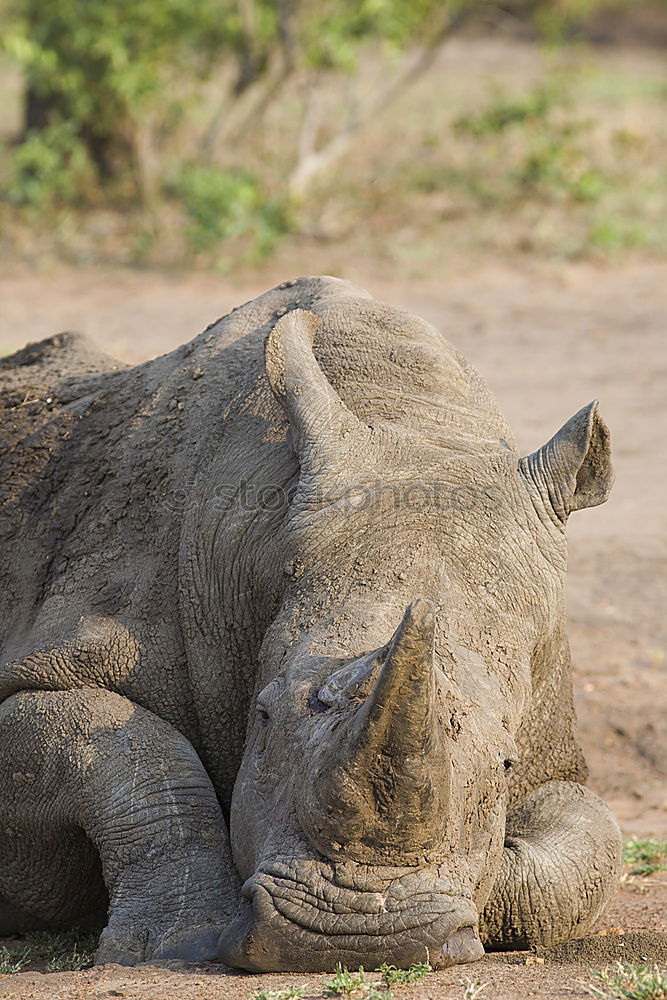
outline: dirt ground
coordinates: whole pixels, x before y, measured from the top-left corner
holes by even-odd
[[[542,443],[579,407],[596,397],[611,428],[617,478],[611,500],[604,507],[575,514],[570,525],[569,613],[580,736],[590,767],[590,785],[610,803],[626,835],[667,837],[667,533],[666,529],[667,265],[637,262],[611,268],[589,264],[527,265],[463,265],[437,281],[405,284],[363,266],[338,273],[359,282],[377,296],[419,314],[440,327],[487,378],[513,426],[522,449],[529,452]],[[4,353],[65,328],[86,331],[109,352],[132,362],[148,358],[190,339],[217,316],[283,279],[323,265],[313,256],[241,278],[120,271],[53,269],[41,272],[9,267],[0,276],[0,348]],[[618,958],[656,960],[667,968],[667,872],[650,878],[627,878],[598,935],[579,948],[557,954],[488,956],[480,963],[432,975],[419,986],[401,991],[406,1000],[439,1000],[464,996],[466,980],[486,982],[482,1000],[586,996],[579,981],[590,981],[589,969],[612,964]],[[46,974],[35,970],[0,978],[0,997],[57,998],[129,997],[136,1000],[222,997],[239,1000],[266,989],[305,984],[313,997],[322,995],[322,977],[237,975],[215,965],[194,969],[171,964],[162,968],[109,966],[75,973]]]

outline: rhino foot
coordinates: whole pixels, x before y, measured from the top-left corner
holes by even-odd
[[[213,924],[205,924],[174,932],[168,932],[160,935],[153,929],[146,928],[123,935],[117,930],[108,929],[102,934],[95,958],[95,965],[114,964],[131,966],[144,962],[168,960],[177,960],[185,962],[204,962],[216,960],[219,940],[222,930],[221,926]]]

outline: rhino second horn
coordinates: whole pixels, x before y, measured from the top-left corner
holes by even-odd
[[[317,768],[314,807],[304,822],[314,840],[322,847],[335,841],[343,854],[360,861],[409,862],[442,844],[450,785],[450,763],[443,751],[435,704],[436,689],[434,655],[435,615],[432,603],[420,599],[409,606],[384,655],[384,661],[372,692],[351,718],[349,727],[340,727],[335,734],[335,746],[330,747]]]

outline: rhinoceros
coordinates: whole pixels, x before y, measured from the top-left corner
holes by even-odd
[[[186,346],[133,368],[104,355],[78,334],[59,334],[2,359],[0,755],[0,934],[106,920],[95,960],[130,964],[153,959],[213,960],[251,971],[306,970],[428,962],[436,968],[476,960],[484,951],[553,944],[591,929],[613,896],[619,865],[619,828],[605,804],[585,786],[586,768],[576,737],[564,607],[565,524],[572,511],[604,502],[612,482],[608,432],[595,403],[585,406],[536,452],[520,458],[510,431],[483,379],[432,326],[334,277],[310,277],[286,282],[220,319]]]

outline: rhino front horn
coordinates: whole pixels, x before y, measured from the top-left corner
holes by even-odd
[[[442,843],[450,783],[450,760],[445,751],[436,712],[436,687],[434,657],[435,611],[430,601],[418,600],[408,607],[394,636],[379,655],[381,665],[374,685],[365,701],[350,717],[347,727],[339,726],[332,732],[333,745],[327,744],[314,766],[314,806],[304,818],[310,836],[329,853],[333,841],[344,855],[360,861],[409,861]]]
[[[387,647],[379,677],[360,715],[361,729],[358,743],[360,762],[377,754],[385,754],[397,767],[404,758],[423,758],[433,750],[439,741],[434,717],[435,687],[434,663],[435,611],[431,602],[422,599],[416,601],[408,607],[398,628]]]

